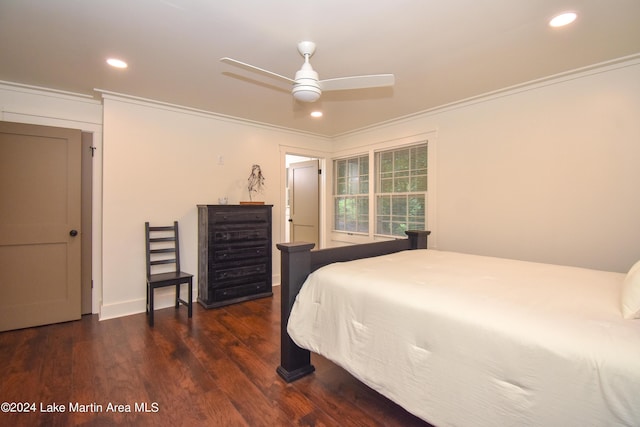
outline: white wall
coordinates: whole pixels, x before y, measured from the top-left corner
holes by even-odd
[[[252,164],[259,163],[266,178],[265,204],[273,204],[273,244],[280,241],[284,214],[280,200],[284,185],[281,179],[284,167],[284,156],[281,152],[281,146],[299,147],[302,151],[330,145],[328,140],[288,131],[230,120],[207,114],[109,95],[105,95],[104,103],[103,258],[103,296],[102,319],[145,310],[145,286],[144,221],[163,225],[177,219],[180,224],[182,269],[197,274],[197,204],[216,204],[219,196],[227,196],[231,205],[248,199],[246,185]],[[157,292],[160,306],[171,306],[172,289]],[[274,246],[274,282],[279,283],[279,252]],[[218,164],[220,155],[224,161],[223,165]]]
[[[425,113],[394,123],[381,125],[334,140],[334,150],[345,150],[364,145],[437,130],[436,191],[436,229],[434,245],[441,249],[625,272],[640,256],[640,75],[640,61],[636,60],[509,91],[485,98]]]

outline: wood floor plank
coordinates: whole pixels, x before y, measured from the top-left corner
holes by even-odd
[[[96,316],[84,316],[80,321],[0,333],[0,401],[37,403],[37,411],[29,413],[0,413],[0,425],[33,426],[99,426],[103,425],[168,426],[214,425],[237,426],[429,426],[422,421],[358,381],[340,367],[317,355],[311,355],[317,372],[288,385],[274,371],[279,362],[280,317],[280,296],[277,288],[274,296],[210,310],[195,304],[193,317],[189,320],[185,308],[156,310],[154,328],[148,327],[145,313],[99,322]],[[43,412],[39,406],[62,402],[65,413]],[[114,405],[128,406],[130,412],[120,411]]]

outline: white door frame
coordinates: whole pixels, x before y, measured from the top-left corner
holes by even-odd
[[[319,244],[320,248],[326,247],[326,241],[327,219],[326,211],[327,189],[327,171],[326,164],[330,152],[313,150],[295,147],[280,145],[280,158],[281,162],[280,173],[281,190],[280,201],[283,207],[281,216],[279,219],[281,223],[280,231],[281,229],[280,241],[284,242],[286,237],[285,231],[289,224],[286,219],[286,188],[287,173],[286,160],[286,155],[291,155],[318,159],[321,172],[319,186]]]

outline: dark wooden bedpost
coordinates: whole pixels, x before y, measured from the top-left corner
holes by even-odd
[[[432,232],[428,231],[405,231],[405,233],[408,237],[410,243],[411,249],[427,249],[427,237]]]
[[[310,352],[297,346],[291,339],[287,332],[287,325],[290,313],[296,297],[302,285],[311,271],[311,249],[315,247],[313,243],[281,243],[276,246],[281,252],[281,363],[276,372],[287,382],[291,382],[314,371],[315,367],[310,363]]]

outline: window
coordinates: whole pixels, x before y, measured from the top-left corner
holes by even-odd
[[[375,209],[375,233],[382,235],[405,236],[405,229],[424,230],[426,221],[427,179],[427,143],[399,149],[377,152],[375,156],[376,189],[375,194],[376,204]]]
[[[353,243],[376,240],[376,236],[385,237],[405,237],[405,230],[426,230],[428,213],[428,183],[428,142],[414,139],[411,144],[390,146],[388,142],[378,150],[373,146],[367,152],[333,160],[333,169],[334,231],[343,235],[335,239]]]
[[[369,155],[364,155],[343,159],[334,160],[334,229],[338,231],[369,233]]]

